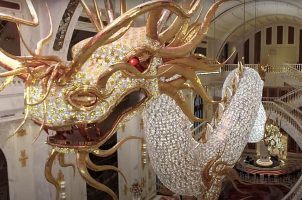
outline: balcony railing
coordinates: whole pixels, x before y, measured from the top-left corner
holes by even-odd
[[[302,126],[299,122],[299,120],[294,117],[296,116],[294,116],[285,109],[279,105],[274,102],[270,101],[263,101],[263,104],[265,108],[268,113],[273,112],[274,112],[280,117],[285,120],[300,133],[302,138]]]
[[[291,91],[284,95],[279,98],[279,100],[280,100],[289,104],[298,100],[301,100],[302,98],[302,88],[297,88],[299,89],[296,89],[292,91]]]

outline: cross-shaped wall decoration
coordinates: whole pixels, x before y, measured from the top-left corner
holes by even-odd
[[[140,129],[143,130],[144,128],[144,124],[143,119],[140,119]]]
[[[22,150],[20,153],[20,157],[19,160],[21,164],[21,167],[26,167],[28,157],[26,153],[26,150]]]
[[[18,138],[19,137],[22,137],[26,135],[27,133],[25,129],[20,129],[17,133]]]
[[[125,131],[125,124],[122,124],[121,128],[124,133]]]
[[[60,182],[65,181],[65,178],[63,173],[62,170],[60,170],[58,171],[57,180]]]

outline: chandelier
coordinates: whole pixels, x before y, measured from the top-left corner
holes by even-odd
[[[81,41],[73,47],[73,58],[71,62],[67,62],[54,55],[42,55],[41,50],[52,36],[52,25],[48,35],[39,41],[34,52],[28,48],[31,55],[17,57],[0,49],[0,64],[8,70],[0,75],[7,78],[0,88],[5,88],[17,75],[25,81],[25,118],[16,131],[22,128],[28,118],[41,126],[40,131],[52,131],[56,134],[48,136],[47,143],[53,148],[45,167],[46,179],[57,188],[57,200],[62,190],[59,183],[51,173],[55,158],[59,159],[61,167],[75,167],[75,165],[65,163],[64,156],[67,152],[76,154],[76,165],[79,173],[88,184],[97,189],[107,193],[115,200],[118,196],[109,188],[90,176],[88,169],[96,171],[114,170],[122,174],[120,170],[113,166],[103,166],[93,163],[89,157],[90,152],[99,157],[111,156],[122,144],[131,139],[143,140],[136,136],[125,137],[109,150],[102,149],[103,144],[113,136],[117,129],[139,112],[143,111],[145,137],[152,166],[163,184],[171,190],[179,194],[195,196],[213,200],[219,197],[223,176],[233,180],[237,178],[232,168],[239,158],[248,141],[257,141],[261,136],[264,117],[261,101],[263,82],[257,72],[240,64],[237,69],[231,72],[224,83],[221,101],[215,101],[207,95],[206,91],[196,73],[197,71],[210,72],[216,71],[225,63],[218,63],[214,66],[210,66],[206,57],[190,54],[204,38],[215,12],[225,0],[220,0],[212,4],[201,23],[191,19],[198,10],[201,4],[200,0],[179,4],[175,2],[158,0],[146,2],[126,11],[125,1],[121,1],[121,16],[115,19],[111,4],[107,5],[109,23],[106,27],[101,20],[97,3],[91,8],[82,0],[81,5],[98,31],[94,37]],[[183,90],[192,91],[201,96],[205,102],[218,105],[217,115],[212,121],[195,117],[183,96]],[[31,0],[26,0],[33,20],[26,20],[1,13],[0,18],[22,25],[35,26],[40,22]],[[195,141],[190,134],[191,122],[208,122],[208,138],[201,143]],[[164,14],[164,9],[178,16],[164,31],[157,30]],[[144,14],[149,14],[145,27],[132,27],[134,20]],[[21,41],[27,46],[20,32]]]

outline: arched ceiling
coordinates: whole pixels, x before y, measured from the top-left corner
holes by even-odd
[[[293,16],[293,22],[295,19],[302,18],[302,9],[301,0],[244,0],[238,1],[232,1],[224,3],[217,12],[210,29],[208,36],[214,36],[214,31],[217,38],[225,38],[228,33],[233,32],[233,30],[245,23],[249,21],[249,23],[245,26],[256,26],[252,19],[259,18],[266,16],[274,16],[275,14],[277,20],[283,20],[283,16],[287,16],[286,19],[289,16]],[[210,5],[210,2],[214,2],[213,0],[209,0],[207,5]],[[258,22],[262,24],[264,18]],[[274,20],[272,23],[276,21]]]
[[[208,38],[213,38],[217,43],[218,48],[223,45],[226,40],[231,40],[235,38],[241,37],[250,32],[261,27],[273,24],[283,23],[294,24],[298,25],[302,24],[302,0],[235,0],[233,1],[229,1],[221,5],[216,13],[215,17],[212,22],[211,26],[207,34]],[[199,19],[201,22],[205,14],[208,9],[216,0],[205,0],[203,14]]]

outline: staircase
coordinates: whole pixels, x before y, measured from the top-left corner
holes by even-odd
[[[265,73],[270,74],[279,74],[286,75],[289,79],[287,80],[291,81],[295,81],[295,84],[292,85],[301,85],[302,81],[302,65],[300,64],[282,64],[284,65],[265,66],[264,67]],[[237,68],[239,66],[236,64],[226,64],[221,68],[221,72],[229,72]],[[260,66],[259,64],[245,64],[246,67],[248,67],[252,68],[257,71]]]
[[[286,103],[279,101],[280,102],[276,101],[275,102],[271,101],[263,101],[263,104],[267,113],[270,117],[272,119],[283,119],[281,124],[281,128],[284,130],[296,141],[300,148],[302,148],[302,125],[300,121],[301,119],[300,113],[298,114],[294,112],[288,112],[288,108]],[[296,200],[300,200],[302,196],[302,175],[293,187],[292,187],[290,191],[283,199],[284,200],[289,200],[293,199]]]
[[[299,89],[296,89],[280,97],[279,100],[284,102],[288,104],[297,109],[297,108],[302,107],[302,88],[297,88]]]

